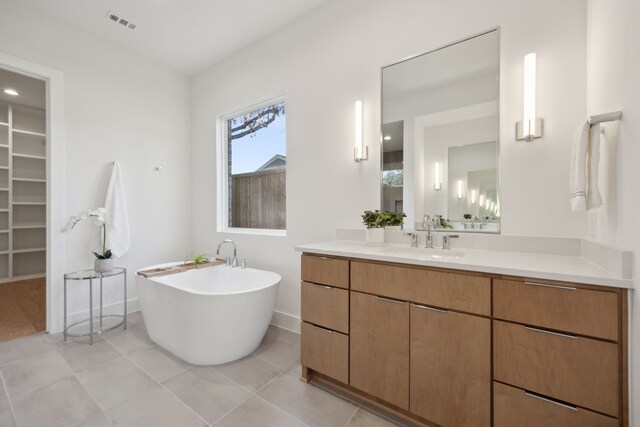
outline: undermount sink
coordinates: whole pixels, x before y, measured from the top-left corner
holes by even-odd
[[[379,251],[380,253],[422,260],[449,260],[462,258],[465,254],[463,251],[434,248],[422,248],[402,247],[395,246],[391,247],[381,247]]]

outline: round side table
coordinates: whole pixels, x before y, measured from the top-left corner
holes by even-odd
[[[102,333],[123,325],[125,330],[127,327],[127,280],[125,268],[117,267],[108,272],[101,273],[94,270],[85,270],[64,274],[64,329],[63,333],[65,342],[68,336],[74,337],[85,336],[89,336],[89,342],[92,346],[95,333]],[[67,325],[67,280],[78,281],[89,280],[89,318]],[[124,304],[123,315],[103,315],[103,278],[108,277],[118,276],[121,275],[123,280]],[[99,279],[100,297],[99,316],[94,316],[93,293],[93,283],[94,279]]]

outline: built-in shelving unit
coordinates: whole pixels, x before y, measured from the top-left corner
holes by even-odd
[[[0,103],[0,282],[44,276],[46,271],[46,126],[46,114],[43,110],[16,105]]]

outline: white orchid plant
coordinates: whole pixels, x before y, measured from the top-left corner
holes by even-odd
[[[90,218],[93,219],[94,223],[102,228],[102,240],[103,242],[102,253],[92,252],[96,257],[98,259],[109,259],[114,257],[111,250],[106,248],[106,210],[102,207],[101,207],[83,212],[78,216],[72,216],[68,223],[60,230],[64,233],[70,233],[77,223]]]

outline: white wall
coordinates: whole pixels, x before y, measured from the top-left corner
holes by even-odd
[[[635,282],[638,287],[638,272],[640,268],[640,229],[638,222],[640,211],[640,193],[637,189],[640,178],[640,80],[640,33],[637,26],[637,19],[640,15],[640,3],[636,0],[588,0],[587,19],[587,110],[590,115],[619,110],[623,111],[623,120],[617,123],[604,124],[607,141],[601,149],[602,154],[600,187],[604,202],[604,206],[592,213],[589,233],[593,238],[635,251]],[[631,426],[640,426],[640,326],[640,295],[637,290],[630,293],[631,406]]]
[[[64,142],[64,192],[55,196],[64,199],[64,218],[83,210],[103,205],[111,161],[120,161],[123,172],[129,205],[132,234],[132,250],[116,263],[129,269],[130,297],[136,298],[133,270],[152,263],[182,259],[190,250],[190,160],[189,83],[186,78],[117,48],[14,2],[2,1],[0,5],[0,52],[60,71],[63,75],[66,138]],[[64,237],[66,253],[64,272],[91,267],[94,263],[90,251],[98,249],[98,228],[86,222],[78,225],[72,233]],[[49,325],[51,331],[61,330],[62,277],[54,277],[52,298],[57,314],[55,324]],[[86,290],[76,285],[71,291],[70,312],[85,310],[88,305]],[[107,289],[106,304],[121,300],[121,289]],[[153,171],[156,165],[164,166],[164,171],[160,173]],[[61,229],[63,223],[52,225]]]
[[[378,207],[380,203],[379,185],[380,67],[411,55],[424,52],[496,26],[501,25],[501,209],[503,214],[502,231],[506,234],[581,236],[586,226],[586,215],[569,211],[568,162],[572,132],[585,117],[585,27],[586,5],[583,0],[556,1],[488,0],[469,2],[443,2],[432,0],[351,0],[329,2],[297,21],[195,77],[192,83],[193,188],[192,233],[194,250],[212,251],[221,239],[230,237],[238,241],[240,256],[250,258],[252,265],[280,272],[284,278],[276,310],[299,316],[299,255],[293,251],[294,245],[334,238],[336,227],[359,227],[361,211]],[[217,233],[215,216],[216,184],[215,119],[221,113],[284,91],[287,103],[287,237],[224,235]],[[522,112],[522,56],[531,51],[538,52],[538,114],[547,120],[545,138],[530,144],[514,141],[514,126]],[[369,146],[370,160],[358,164],[353,161],[353,104],[356,99],[364,99],[364,136]]]

